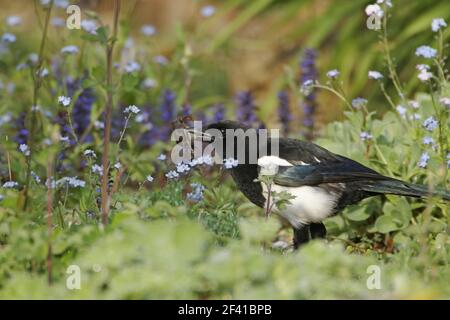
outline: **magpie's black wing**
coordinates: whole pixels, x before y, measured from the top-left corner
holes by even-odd
[[[310,165],[282,166],[274,178],[274,183],[278,185],[293,187],[305,186],[307,185],[311,186],[328,183],[344,183],[360,181],[394,180],[394,179],[381,175],[374,171],[354,161],[347,161],[328,163],[321,163]]]

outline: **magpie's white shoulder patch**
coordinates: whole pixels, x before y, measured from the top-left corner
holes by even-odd
[[[276,156],[270,155],[272,156],[263,156],[259,158],[258,159],[258,166],[262,166],[261,167],[273,165],[280,166],[293,166],[293,164],[292,164],[286,160],[278,157]]]

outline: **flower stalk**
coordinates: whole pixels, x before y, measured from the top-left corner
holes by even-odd
[[[109,174],[109,160],[110,142],[111,126],[113,103],[112,77],[113,65],[112,61],[113,57],[113,51],[117,36],[118,23],[120,8],[120,0],[115,0],[114,5],[114,11],[113,34],[106,47],[106,63],[107,75],[106,80],[107,96],[107,100],[105,108],[105,121],[104,140],[102,160],[103,170],[101,189],[101,219],[103,225],[107,225],[108,221],[110,200],[110,195],[108,190]]]

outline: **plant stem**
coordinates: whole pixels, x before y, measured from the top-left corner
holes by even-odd
[[[120,9],[120,0],[115,0],[114,5],[114,22],[112,38],[111,38],[106,47],[107,67],[107,77],[106,81],[107,93],[107,100],[105,108],[105,123],[104,142],[102,159],[103,169],[101,192],[101,206],[102,224],[107,226],[109,211],[109,202],[110,202],[108,189],[109,175],[109,162],[110,140],[113,97],[112,84],[112,72],[113,68],[112,63],[114,45],[116,41],[119,15]]]
[[[53,5],[53,0],[51,1],[47,9],[45,20],[44,28],[41,39],[37,65],[33,75],[34,88],[33,91],[33,100],[32,104],[30,108],[31,116],[30,133],[28,141],[29,148],[30,150],[30,154],[27,158],[27,163],[26,180],[24,194],[24,204],[23,209],[26,210],[28,206],[29,199],[28,198],[31,179],[31,169],[32,157],[34,153],[34,143],[36,124],[36,114],[37,110],[32,109],[37,105],[38,97],[38,93],[40,88],[42,84],[42,78],[40,75],[41,69],[43,62],[43,56],[47,35],[51,12]]]
[[[389,73],[392,80],[395,88],[401,100],[404,100],[404,95],[402,91],[401,84],[393,63],[391,56],[390,51],[387,34],[387,14],[386,14],[383,19],[383,32],[382,36],[386,60],[387,61]]]
[[[312,87],[314,87],[327,90],[333,93],[339,98],[343,101],[350,110],[352,109],[351,105],[345,97],[340,93],[334,89],[328,86],[319,84],[315,83],[317,84],[313,84]]]
[[[47,177],[49,177],[47,184],[47,223],[48,243],[47,264],[48,284],[51,285],[52,283],[52,244],[51,240],[52,234],[52,229],[53,207],[53,195],[52,184],[50,179],[53,175],[53,153],[50,153],[48,158],[47,169]]]

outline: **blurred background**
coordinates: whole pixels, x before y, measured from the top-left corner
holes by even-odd
[[[302,72],[301,64],[307,48],[315,49],[316,54],[312,64],[317,71],[319,80],[326,81],[325,73],[331,69],[339,69],[343,88],[351,99],[362,95],[371,101],[370,107],[380,112],[389,108],[378,87],[367,81],[367,70],[376,70],[387,74],[378,32],[367,29],[365,7],[374,1],[358,0],[349,1],[327,0],[232,0],[220,1],[168,0],[123,0],[121,15],[121,47],[131,47],[131,55],[136,55],[135,42],[149,41],[155,53],[162,55],[179,64],[181,59],[177,53],[182,46],[188,45],[191,55],[190,67],[193,68],[190,95],[194,110],[205,108],[211,103],[223,102],[232,110],[237,92],[249,90],[252,94],[257,108],[258,116],[266,123],[276,123],[277,92],[287,88],[291,103],[291,108],[296,120],[301,122],[303,110],[297,88]],[[414,56],[415,47],[425,44],[433,44],[433,33],[429,32],[431,20],[438,16],[448,21],[450,17],[450,1],[444,0],[412,1],[400,0],[393,2],[388,30],[395,63],[407,92],[415,92],[420,83],[415,74],[414,66],[420,60]],[[37,24],[42,23],[42,13],[36,14],[36,1],[30,0],[5,1],[0,0],[0,20],[12,15],[19,15],[24,22],[14,30],[27,35],[29,50],[36,48],[40,32],[35,32]],[[317,98],[317,126],[342,117],[342,103],[331,94],[321,91]],[[81,6],[83,20],[90,11],[98,12],[105,24],[111,22],[113,0],[82,0],[69,2]],[[49,51],[57,50],[65,40],[64,30],[53,28],[50,34]],[[140,32],[142,25],[152,25],[155,29],[150,41]],[[64,18],[65,11],[60,9],[53,13],[54,18]],[[60,37],[54,37],[52,33],[62,33]],[[151,57],[143,57],[142,61],[150,61]],[[387,87],[388,92],[393,92],[393,88]]]

